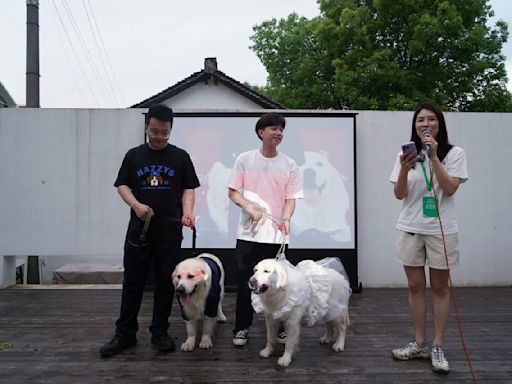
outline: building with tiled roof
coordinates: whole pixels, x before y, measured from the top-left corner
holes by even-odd
[[[1,82],[0,83],[0,108],[11,107],[15,107],[17,106],[13,98],[12,98],[7,90]]]
[[[183,80],[153,96],[131,106],[131,108],[147,108],[155,104],[161,103],[169,106],[175,109],[227,109],[231,110],[236,109],[282,109],[286,107],[271,100],[222,72],[218,70],[216,58],[206,58],[204,64],[203,70],[194,73]]]

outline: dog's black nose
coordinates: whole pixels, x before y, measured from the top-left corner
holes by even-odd
[[[257,281],[255,278],[250,278],[248,283],[249,287],[249,288],[254,289],[258,286]]]
[[[185,287],[181,285],[176,288],[176,293],[181,294],[185,293]]]

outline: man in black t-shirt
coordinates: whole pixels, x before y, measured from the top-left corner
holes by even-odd
[[[174,291],[171,275],[177,263],[182,240],[182,225],[192,228],[196,225],[193,210],[195,198],[195,189],[200,185],[188,152],[168,143],[172,126],[173,114],[171,109],[163,105],[154,105],[147,113],[145,126],[148,142],[128,151],[122,163],[115,185],[121,197],[132,209],[124,246],[124,276],[120,316],[116,323],[116,330],[113,339],[100,348],[101,357],[109,357],[137,344],[136,334],[138,327],[137,317],[141,305],[146,278],[152,261],[155,281],[153,315],[150,327],[151,343],[160,350],[170,352],[175,350],[174,340],[167,333]]]

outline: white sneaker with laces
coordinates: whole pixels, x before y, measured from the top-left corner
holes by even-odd
[[[425,358],[425,359],[430,357],[430,352],[427,344],[421,348],[415,340],[414,341],[401,348],[393,349],[392,354],[395,359],[404,360],[408,360],[418,358]]]
[[[441,347],[435,346],[433,346],[430,354],[431,360],[431,366],[433,371],[442,373],[446,373],[450,371],[449,364],[444,355],[444,353]]]
[[[246,345],[248,341],[248,337],[249,329],[242,329],[236,333],[232,341],[235,346],[242,346]]]
[[[285,344],[286,342],[287,333],[284,329],[280,331],[279,330],[277,338],[277,342],[281,344]]]

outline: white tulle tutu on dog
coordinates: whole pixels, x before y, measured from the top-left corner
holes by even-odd
[[[342,276],[348,281],[347,275],[342,263],[338,258],[331,257],[322,259],[318,261],[306,260],[300,262],[297,266],[293,266],[285,257],[284,253],[277,255],[277,260],[285,270],[287,275],[288,298],[283,306],[276,311],[272,313],[272,318],[277,319],[286,318],[287,316],[294,307],[299,306],[308,325],[315,325],[319,320],[328,321],[340,316],[349,309],[344,303],[348,303],[348,299],[351,294],[351,290],[348,283],[345,291],[343,300],[335,300],[331,297],[332,281],[328,275],[334,271]],[[251,296],[253,309],[258,313],[264,312],[264,306],[259,295],[253,293]]]

